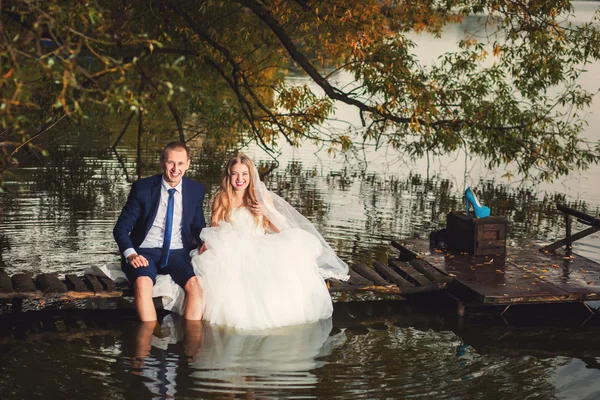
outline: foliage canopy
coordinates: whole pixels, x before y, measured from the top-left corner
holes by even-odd
[[[578,79],[588,64],[599,60],[600,34],[597,20],[576,24],[569,21],[573,11],[571,1],[431,0],[216,0],[194,1],[172,0],[17,0],[1,1],[0,28],[0,96],[2,172],[17,162],[18,150],[35,143],[35,138],[63,119],[82,119],[99,108],[122,116],[129,124],[135,116],[141,129],[144,116],[163,111],[184,141],[199,135],[223,147],[254,141],[273,154],[282,140],[299,147],[306,140],[327,145],[331,151],[345,151],[363,145],[390,145],[413,157],[442,154],[461,149],[484,158],[490,167],[511,164],[526,177],[548,180],[600,161],[599,143],[589,143],[580,137],[584,126],[583,111],[592,103],[594,93],[579,86]],[[477,17],[484,29],[465,33],[456,50],[448,51],[433,64],[425,64],[412,53],[414,32],[441,36],[443,27]],[[338,102],[349,104],[358,112],[363,125],[340,130],[326,128]],[[288,71],[299,71],[312,79],[313,85],[294,85],[285,80]],[[341,86],[336,76],[343,72],[355,78],[352,86]]]

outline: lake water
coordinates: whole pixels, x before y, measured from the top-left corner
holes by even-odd
[[[534,327],[510,315],[502,321],[464,321],[457,319],[442,299],[433,308],[394,301],[336,304],[334,319],[317,324],[252,335],[242,335],[208,326],[191,327],[171,316],[154,330],[144,330],[131,313],[108,311],[92,315],[73,311],[44,317],[44,322],[25,317],[0,321],[0,392],[5,399],[42,398],[229,398],[312,397],[325,398],[530,399],[596,399],[600,394],[600,332],[580,309],[564,310],[570,320],[549,320]],[[600,208],[600,166],[549,184],[506,183],[500,177],[504,171],[487,171],[479,160],[456,154],[428,162],[403,160],[392,151],[372,151],[352,157],[331,158],[309,145],[299,149],[283,148],[279,167],[268,179],[268,186],[279,193],[315,223],[342,258],[349,262],[383,260],[392,255],[391,239],[427,237],[431,231],[444,226],[447,212],[463,208],[464,184],[473,186],[482,202],[510,221],[509,240],[517,244],[526,242],[547,243],[563,235],[563,217],[556,212],[556,203],[566,203],[596,216]],[[131,176],[135,175],[135,147],[119,146],[117,156],[105,146],[113,141],[101,135],[75,135],[77,128],[70,128],[46,143],[52,154],[48,159],[26,158],[0,196],[0,267],[10,274],[21,272],[81,273],[87,267],[119,260],[111,230],[128,194]],[[216,189],[225,155],[194,148],[193,165],[188,174],[206,185],[211,194]],[[416,36],[420,58],[433,58],[463,35],[464,26],[447,27],[442,40]],[[600,235],[595,234],[575,244],[577,252],[600,262]],[[589,115],[586,137],[597,142],[600,104],[597,100]],[[144,176],[158,171],[156,146],[145,149]],[[582,2],[576,4],[578,18],[588,20],[600,2]],[[600,64],[590,65],[583,86],[596,90]],[[340,106],[335,117],[358,124],[358,118],[350,107]],[[269,159],[254,147],[245,150],[260,163]],[[119,128],[99,125],[98,132],[110,132],[114,141]],[[290,81],[305,81],[305,77],[290,77]]]

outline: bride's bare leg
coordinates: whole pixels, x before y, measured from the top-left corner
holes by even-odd
[[[202,305],[203,297],[203,293],[201,284],[199,279],[196,275],[188,280],[185,286],[186,298],[186,304],[184,318],[190,320],[201,320],[202,316],[203,304]]]

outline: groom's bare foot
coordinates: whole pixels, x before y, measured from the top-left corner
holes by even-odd
[[[131,362],[131,372],[137,375],[141,374],[141,369],[144,365],[145,359],[150,356],[151,345],[151,341],[154,330],[158,325],[157,321],[150,321],[148,322],[140,322],[135,341],[136,347]]]
[[[200,351],[202,343],[203,335],[203,322],[199,320],[185,320],[185,325],[184,353],[188,358],[188,362],[194,362],[193,358],[197,356]]]

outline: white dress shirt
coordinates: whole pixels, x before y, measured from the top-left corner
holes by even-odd
[[[161,186],[160,201],[156,216],[151,227],[140,248],[162,248],[163,244],[169,195],[168,190],[172,188],[176,190],[174,194],[174,205],[170,249],[183,249],[182,232],[182,214],[183,210],[182,203],[182,180],[177,186],[172,187],[165,181],[163,176]],[[137,254],[134,248],[128,248],[123,253],[125,258],[132,254]]]

